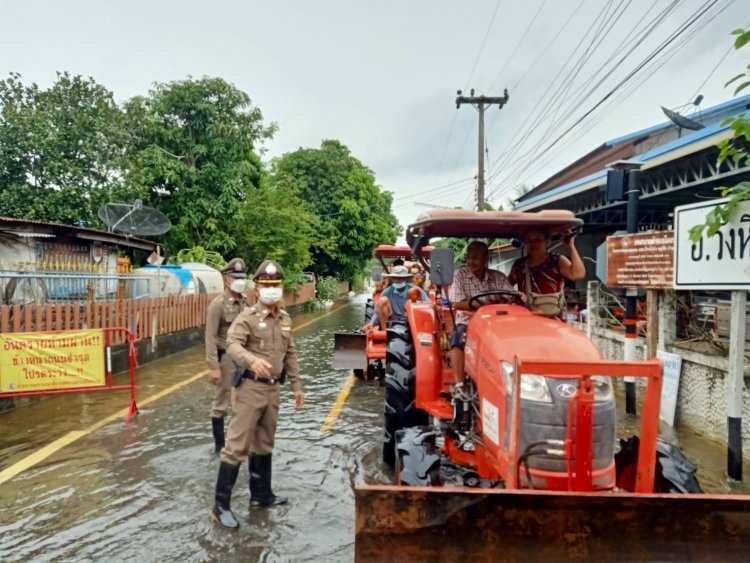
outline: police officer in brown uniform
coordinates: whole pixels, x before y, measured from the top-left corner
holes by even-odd
[[[246,283],[246,267],[242,258],[234,258],[228,262],[222,271],[225,289],[223,294],[214,299],[208,306],[205,336],[206,360],[209,372],[209,381],[216,386],[210,412],[216,454],[220,452],[225,443],[224,428],[224,421],[229,411],[233,376],[237,367],[227,352],[226,338],[229,327],[242,310],[248,305],[245,293]]]
[[[228,429],[226,443],[221,452],[221,461],[216,486],[214,507],[210,519],[228,528],[238,528],[239,523],[230,509],[231,493],[239,472],[240,465],[249,454],[251,506],[273,506],[287,503],[287,499],[274,495],[271,484],[272,453],[279,409],[280,385],[287,376],[291,382],[296,408],[303,406],[303,394],[299,377],[299,367],[292,335],[292,322],[287,312],[280,308],[279,303],[283,295],[281,267],[275,261],[267,260],[260,265],[254,276],[257,304],[242,311],[230,327],[227,338],[227,350],[239,367],[232,392],[233,415]]]

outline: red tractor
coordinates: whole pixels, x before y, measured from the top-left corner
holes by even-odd
[[[382,381],[384,374],[384,362],[386,354],[386,332],[381,330],[373,330],[366,334],[362,331],[355,333],[335,333],[334,354],[331,366],[336,369],[352,369],[355,376],[361,379]],[[382,272],[389,272],[396,260],[400,259],[408,266],[419,259],[412,256],[412,250],[407,246],[379,245],[373,252],[373,256],[380,262],[382,269],[373,268],[372,279],[375,283],[375,287],[372,297],[368,299],[366,304],[363,325],[370,322],[374,312],[376,304],[387,282],[382,276]],[[422,248],[422,260],[429,258],[432,247]]]
[[[619,559],[628,549],[639,558],[644,552],[633,551],[632,534],[659,535],[660,550],[647,555],[662,559],[672,534],[683,542],[731,528],[739,534],[735,554],[750,546],[750,502],[747,497],[733,497],[736,504],[726,503],[736,520],[722,518],[718,498],[702,494],[695,476],[696,468],[678,449],[657,439],[662,367],[657,359],[639,362],[606,361],[584,333],[563,322],[529,310],[515,290],[474,294],[465,348],[465,370],[469,382],[460,393],[455,392],[445,336],[454,323],[452,304],[415,302],[407,304],[407,322],[390,326],[387,330],[383,460],[396,466],[396,485],[366,485],[355,488],[357,559],[455,559],[467,553],[490,554],[490,559],[547,556],[561,557],[558,549],[543,550],[545,538],[571,546],[587,556],[601,555]],[[416,254],[434,238],[521,238],[528,229],[544,227],[554,241],[582,223],[569,211],[514,212],[441,210],[425,214],[407,229],[407,241]],[[611,378],[629,376],[646,378],[641,437],[621,442],[621,451],[615,455],[615,397]],[[433,249],[428,266],[432,282],[442,289],[453,282],[453,255],[450,249]],[[686,505],[714,520],[687,524],[683,514],[659,512],[671,492],[691,493],[667,499],[698,499]],[[482,297],[504,296],[511,304],[482,305]]]

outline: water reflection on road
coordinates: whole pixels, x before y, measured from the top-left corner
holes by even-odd
[[[202,380],[185,386],[141,409],[141,413],[126,428],[120,419],[86,434],[0,487],[0,560],[56,560],[303,561],[350,561],[353,557],[354,517],[352,485],[357,480],[389,482],[379,462],[382,431],[382,389],[357,382],[330,433],[320,434],[320,428],[348,373],[330,369],[334,332],[355,330],[362,322],[364,298],[358,297],[349,305],[295,332],[305,383],[306,407],[294,410],[288,385],[284,390],[274,461],[274,487],[278,493],[290,496],[290,504],[273,510],[249,510],[246,467],[241,470],[232,505],[242,525],[236,533],[217,528],[208,521],[218,461],[213,457],[208,415],[212,389]],[[127,405],[127,394],[103,393],[50,397],[0,415],[0,471],[45,445],[70,432],[78,432]],[[143,399],[206,369],[201,347],[139,369],[139,398]],[[690,457],[701,463],[700,479],[706,489],[720,492],[728,489],[723,477],[724,449],[684,432],[671,438],[683,441]],[[621,419],[620,436],[638,430],[632,421]],[[298,327],[312,318],[306,316],[294,319]]]

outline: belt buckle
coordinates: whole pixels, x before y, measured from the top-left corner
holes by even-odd
[[[268,383],[272,385],[276,383],[276,379],[274,378],[268,378]]]

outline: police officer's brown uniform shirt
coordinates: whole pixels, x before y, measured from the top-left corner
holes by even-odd
[[[206,353],[206,360],[208,369],[220,369],[218,354],[218,349],[227,351],[227,335],[230,325],[247,305],[247,300],[243,294],[238,300],[229,289],[225,289],[224,293],[213,300],[208,306],[205,337]]]
[[[274,378],[278,378],[284,369],[294,391],[301,391],[301,383],[299,377],[299,367],[292,335],[292,322],[288,312],[278,308],[274,314],[263,304],[259,303],[242,311],[230,327],[227,337],[227,351],[238,365],[249,368],[258,357],[271,363],[270,375]]]

